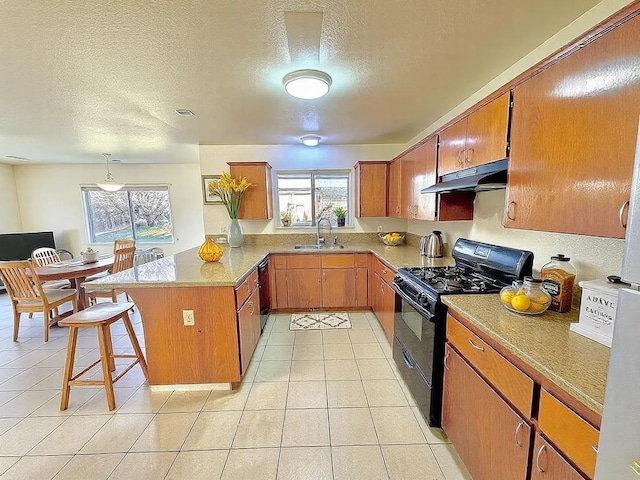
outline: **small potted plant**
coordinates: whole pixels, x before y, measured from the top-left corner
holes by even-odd
[[[333,212],[337,218],[337,226],[340,227],[344,227],[345,225],[345,221],[347,210],[343,207],[342,206],[338,206],[333,209]]]
[[[286,211],[282,212],[281,213],[280,218],[281,216],[281,222],[284,227],[286,227],[290,226],[292,219],[293,214],[293,210],[291,206],[289,206]]]

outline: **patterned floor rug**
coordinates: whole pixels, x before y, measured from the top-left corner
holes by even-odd
[[[292,314],[289,330],[306,330],[329,329],[348,329],[352,328],[348,313],[305,313],[301,314]]]

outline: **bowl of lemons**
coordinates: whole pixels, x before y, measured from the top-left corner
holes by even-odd
[[[514,285],[508,286],[503,288],[500,293],[500,299],[503,307],[512,312],[525,315],[535,315],[540,314],[547,310],[551,302],[551,297],[545,290],[541,288],[541,280],[526,276],[522,284],[514,282]]]
[[[405,240],[405,232],[394,232],[382,233],[382,232],[378,234],[380,239],[385,245],[392,246],[397,246],[403,244]]]

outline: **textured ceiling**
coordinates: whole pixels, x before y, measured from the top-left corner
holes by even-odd
[[[48,0],[5,0],[0,2],[0,158],[15,155],[36,162],[100,162],[102,151],[128,162],[168,162],[197,161],[197,144],[293,144],[305,133],[315,133],[331,144],[404,143],[599,1],[595,0],[297,0]],[[334,77],[330,94],[319,100],[297,100],[285,94],[281,81],[286,72],[301,68],[320,68]],[[175,108],[191,108],[196,117],[179,117]],[[319,12],[314,15],[300,15],[286,12]]]

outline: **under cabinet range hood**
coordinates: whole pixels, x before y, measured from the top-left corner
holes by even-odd
[[[435,184],[421,190],[421,194],[430,193],[445,193],[459,191],[483,191],[501,189],[506,188],[508,160],[504,159],[499,161],[462,170],[445,175],[441,177],[441,181]]]

